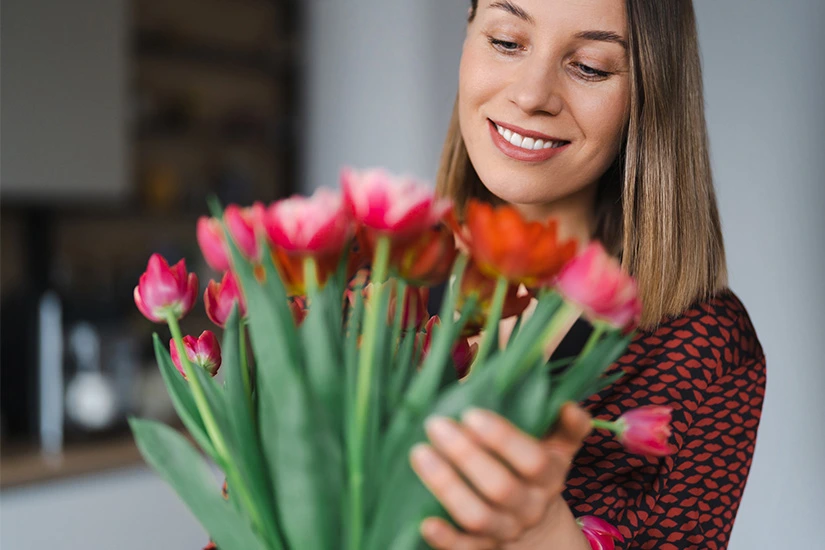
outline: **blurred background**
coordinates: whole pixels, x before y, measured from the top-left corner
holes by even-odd
[[[5,0],[0,5],[0,510],[0,547],[4,550],[62,548],[94,549],[201,548],[207,536],[169,489],[143,466],[124,424],[129,414],[176,422],[149,348],[152,327],[135,310],[131,292],[151,253],[158,250],[172,261],[185,257],[204,283],[213,276],[199,256],[194,227],[209,194],[243,205],[336,184],[341,165],[378,165],[432,179],[455,95],[467,0]],[[731,540],[731,550],[821,547],[820,523],[825,516],[825,436],[825,367],[820,347],[825,323],[825,245],[825,154],[825,34],[825,1],[728,0],[696,3],[705,72],[707,113],[716,181],[733,288],[748,307],[768,358],[768,388],[752,471]],[[198,308],[184,321],[184,332],[199,332],[210,324]]]

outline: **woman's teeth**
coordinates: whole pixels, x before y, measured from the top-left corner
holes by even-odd
[[[497,132],[513,145],[528,150],[536,150],[552,148],[557,148],[565,144],[565,141],[544,141],[540,139],[536,140],[537,139],[522,136],[508,129],[505,129],[496,125]]]

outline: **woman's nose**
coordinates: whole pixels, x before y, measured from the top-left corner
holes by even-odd
[[[528,114],[545,113],[552,115],[558,115],[563,108],[564,104],[559,76],[552,68],[550,63],[545,60],[538,59],[525,61],[511,86],[510,99],[524,112]]]

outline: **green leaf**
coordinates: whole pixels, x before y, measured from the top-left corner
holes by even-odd
[[[542,431],[545,412],[545,405],[549,396],[551,380],[544,367],[544,361],[542,357],[527,374],[522,377],[507,395],[502,411],[509,420],[521,430],[535,437],[540,437],[544,435]]]
[[[139,449],[146,462],[171,486],[201,524],[209,533],[221,550],[268,550],[261,540],[255,535],[251,524],[227,502],[221,496],[212,472],[204,459],[184,437],[165,425],[151,421],[130,418],[129,422]]]
[[[594,345],[592,349],[588,354],[579,357],[564,375],[557,377],[555,386],[548,402],[545,414],[544,426],[549,429],[553,426],[558,416],[561,406],[568,401],[579,402],[590,395],[585,393],[598,382],[605,370],[623,354],[631,340],[632,335],[622,336],[620,331],[613,331],[606,334],[604,338]]]
[[[329,503],[340,501],[343,472],[341,451],[325,418],[317,412],[319,406],[313,399],[308,387],[296,329],[283,284],[268,248],[263,252],[264,284],[258,283],[252,266],[245,260],[234,242],[229,239],[232,262],[245,296],[256,364],[259,429],[259,435],[271,479],[281,526],[289,548],[313,549],[330,548],[339,540],[340,511]]]
[[[155,333],[153,337],[154,350],[158,366],[176,411],[183,424],[203,451],[211,457],[217,464],[221,464],[222,461],[215,450],[207,433],[188,384],[173,363],[168,349],[160,340],[159,336]]]
[[[308,312],[299,330],[305,354],[307,379],[310,390],[323,409],[329,424],[334,427],[337,439],[343,440],[343,419],[341,413],[343,402],[342,386],[345,374],[342,368],[344,357],[340,329],[341,293],[332,280],[324,289],[310,291]]]
[[[398,434],[397,446],[400,451],[389,464],[382,464],[386,473],[381,476],[382,484],[380,488],[379,503],[368,537],[367,549],[380,550],[388,546],[411,518],[423,518],[425,514],[436,515],[439,509],[436,499],[423,485],[409,464],[408,454],[413,445],[426,440],[423,422],[428,415],[446,416],[457,420],[467,408],[478,407],[496,411],[501,410],[503,396],[492,389],[497,370],[503,366],[500,353],[488,362],[488,366],[466,380],[454,383],[439,397],[430,409],[412,417],[402,433]]]
[[[254,419],[250,407],[251,403],[246,391],[241,361],[241,324],[237,305],[235,305],[226,324],[222,345],[222,369],[225,381],[225,400],[229,424],[234,436],[235,444],[231,452],[237,457],[237,464],[241,479],[259,516],[262,523],[261,527],[273,547],[281,548],[282,534],[277,522],[278,517],[273,494],[270,489],[271,482],[260,445]]]

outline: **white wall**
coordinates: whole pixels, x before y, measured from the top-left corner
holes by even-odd
[[[461,0],[307,0],[309,20],[306,60],[307,67],[304,172],[301,187],[307,192],[321,185],[337,186],[340,167],[347,165],[361,168],[380,165],[396,172],[404,172],[430,179],[434,176],[457,86],[457,68],[468,4]]]
[[[128,65],[127,0],[4,0],[2,6],[4,21],[2,32],[2,124],[0,193],[4,199],[35,200],[39,202],[100,200],[116,200],[128,194],[127,109]]]
[[[781,548],[821,548],[822,523],[825,518],[825,443],[822,426],[825,416],[825,355],[822,350],[825,322],[825,243],[825,98],[825,34],[825,3],[821,0],[728,0],[724,1],[696,0],[696,5],[705,72],[707,115],[717,189],[727,247],[732,287],[748,308],[767,356],[767,392],[752,470],[731,539],[730,550]]]

